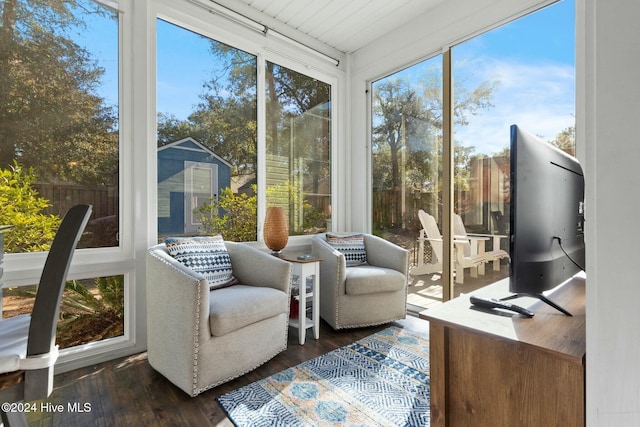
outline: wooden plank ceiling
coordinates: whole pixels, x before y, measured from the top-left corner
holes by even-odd
[[[276,22],[344,53],[352,53],[394,29],[405,24],[417,16],[427,12],[445,0],[220,0],[216,2],[236,11],[266,24]]]

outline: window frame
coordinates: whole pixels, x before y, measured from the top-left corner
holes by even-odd
[[[347,81],[344,64],[338,67],[290,42],[252,31],[222,17],[202,12],[201,8],[187,0],[152,0],[142,1],[122,0],[94,0],[118,11],[119,81],[119,229],[120,245],[116,247],[77,249],[68,276],[68,280],[117,275],[125,275],[125,331],[123,336],[62,350],[55,371],[62,372],[144,351],[146,346],[146,250],[157,242],[157,208],[156,185],[157,169],[156,148],[156,99],[155,78],[156,20],[160,18],[255,55],[258,60],[258,178],[263,171],[265,162],[264,95],[264,61],[268,60],[331,85],[331,164],[332,222],[334,229],[339,229],[346,220],[346,195],[338,196],[337,189],[346,187],[349,180],[344,160],[350,150],[344,145],[346,120],[341,118],[341,113],[346,110],[346,93]],[[6,287],[38,283],[47,253],[5,254],[3,281]],[[258,206],[258,241],[252,244],[262,248],[262,224],[265,211],[264,177],[259,181]],[[291,236],[289,247],[309,244],[310,236]]]
[[[366,171],[367,175],[367,208],[366,217],[361,219],[368,230],[373,230],[373,200],[372,196],[373,186],[372,174],[373,170],[373,152],[372,147],[373,129],[372,125],[373,109],[373,84],[378,81],[442,54],[443,84],[443,97],[442,101],[443,111],[443,152],[442,156],[443,168],[442,186],[448,190],[443,190],[442,209],[443,220],[441,233],[444,241],[443,250],[443,301],[448,301],[454,297],[453,257],[454,253],[453,241],[454,189],[454,152],[453,95],[453,82],[454,78],[452,57],[455,47],[503,26],[524,18],[528,15],[549,7],[562,0],[545,0],[543,2],[518,11],[512,15],[454,39],[447,39],[433,43],[434,48],[429,54],[411,58],[404,63],[372,75],[360,76],[367,88],[367,98],[366,102],[367,124],[363,137],[367,139],[366,154],[368,159]],[[578,152],[576,143],[576,157]],[[568,2],[573,0],[563,0]]]
[[[344,133],[344,122],[336,119],[340,113],[345,97],[338,89],[345,77],[344,72],[333,65],[324,63],[317,57],[303,51],[299,51],[290,45],[278,40],[266,40],[264,35],[242,27],[238,28],[238,24],[216,15],[206,15],[206,20],[202,19],[202,8],[193,4],[186,4],[182,8],[167,0],[158,0],[153,14],[155,20],[160,19],[185,29],[256,56],[257,64],[257,190],[257,238],[255,242],[248,242],[265,249],[263,241],[263,225],[266,212],[266,106],[265,71],[266,61],[271,62],[327,84],[331,85],[331,153],[330,157],[331,171],[332,228],[337,230],[344,221],[344,209],[336,194],[342,174],[338,172],[337,162],[340,157],[338,151],[340,147],[344,159],[345,146],[338,143]],[[304,245],[309,239],[308,235],[289,236],[289,246]],[[155,150],[155,130],[156,124],[154,115],[153,145]],[[153,208],[157,219],[157,204]],[[156,185],[154,181],[152,190],[156,192]],[[153,162],[156,162],[154,150],[153,154]],[[185,13],[188,9],[193,13]],[[155,35],[155,22],[153,26]]]
[[[135,204],[131,203],[134,192],[132,186],[126,184],[135,180],[135,173],[131,154],[134,148],[129,131],[132,121],[130,112],[132,99],[127,89],[133,86],[132,76],[124,71],[128,69],[125,59],[130,57],[132,37],[127,29],[132,27],[132,15],[129,1],[125,0],[92,0],[112,10],[118,15],[118,128],[119,136],[118,185],[119,245],[110,247],[86,248],[77,249],[74,253],[67,280],[80,280],[107,276],[124,275],[124,332],[122,336],[107,339],[60,350],[59,362],[56,367],[58,373],[87,365],[87,361],[99,361],[111,359],[113,354],[129,353],[143,349],[139,340],[135,341],[136,331],[136,312],[134,303],[136,300],[134,252],[135,242],[134,228]],[[38,284],[48,252],[5,253],[3,266],[2,287],[17,287]]]

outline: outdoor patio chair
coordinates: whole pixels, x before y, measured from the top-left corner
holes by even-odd
[[[90,205],[76,205],[68,211],[58,229],[46,259],[37,290],[34,306],[31,313],[0,320],[0,400],[3,404],[1,412],[2,421],[5,427],[16,426],[28,426],[22,403],[45,399],[51,394],[53,386],[54,365],[58,356],[58,348],[55,344],[57,322],[63,290],[73,254],[93,209]]]
[[[357,239],[364,245],[358,250],[366,255],[366,260],[351,266],[353,258],[349,253],[349,248],[342,251],[328,242],[327,237],[328,233],[323,233],[312,237],[312,253],[323,260],[320,264],[320,316],[335,329],[361,327],[382,324],[405,318],[406,312],[409,252],[402,248],[377,236],[366,234],[355,234],[362,237]],[[354,233],[337,235],[339,237],[354,236]]]
[[[441,235],[435,219],[421,209],[418,214],[420,222],[422,227],[419,233],[418,244],[418,258],[417,265],[410,270],[410,275],[424,275],[428,274],[441,273],[443,268],[443,248]],[[431,257],[430,262],[425,263],[425,251],[426,249],[425,242],[428,242],[431,247]]]
[[[443,243],[442,236],[434,217],[430,215],[421,209],[418,213],[419,218],[422,228],[419,240],[420,249],[418,265],[411,270],[412,275],[430,274],[442,271],[443,249]],[[471,277],[477,277],[478,271],[478,267],[484,265],[487,261],[487,257],[483,254],[465,254],[465,247],[469,245],[469,241],[454,237],[454,259],[455,283],[464,284],[464,269],[469,268]],[[425,264],[423,260],[424,242],[428,241],[431,245],[433,257],[432,264]]]
[[[230,261],[232,273],[239,283],[211,290],[210,283],[204,274],[195,271],[173,257],[164,243],[151,247],[147,254],[147,352],[150,365],[174,384],[192,397],[250,371],[266,362],[285,349],[287,345],[291,274],[292,268],[290,263],[242,243],[224,242]]]
[[[509,254],[505,251],[501,249],[501,239],[509,237],[505,235],[479,234],[468,234],[463,221],[460,215],[454,214],[454,235],[457,240],[468,240],[469,244],[463,244],[465,256],[485,255],[487,262],[493,262],[493,271],[500,271],[500,260],[509,258]],[[492,250],[488,251],[484,249],[486,241],[492,240]],[[484,274],[482,265],[479,269],[481,274]]]

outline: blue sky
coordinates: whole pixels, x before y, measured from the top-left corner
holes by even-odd
[[[474,145],[477,151],[490,155],[509,145],[509,125],[516,124],[546,140],[551,140],[562,130],[575,124],[575,14],[573,1],[564,0],[472,39],[453,49],[454,71],[477,83],[487,80],[499,82],[492,98],[493,107],[470,118],[469,126],[455,129],[455,137],[466,145]]]
[[[469,127],[455,129],[456,137],[468,145],[474,145],[479,152],[490,154],[503,148],[508,144],[509,124],[518,124],[532,133],[551,139],[563,129],[574,124],[575,94],[574,1],[564,0],[453,47],[454,72],[471,86],[486,80],[499,80],[492,102],[495,106],[472,117]],[[209,39],[158,19],[157,44],[157,110],[184,119],[190,114],[203,91],[203,83],[215,74],[216,63],[209,53]],[[117,99],[117,44],[112,37],[104,37],[105,32],[117,35],[117,27],[114,21],[102,20],[90,24],[90,33],[101,36],[80,38],[79,44],[87,47],[107,70],[100,93],[112,105]],[[402,73],[412,79],[412,84],[419,85],[420,66]],[[434,57],[430,63],[440,60]]]
[[[209,54],[210,40],[202,36],[162,20],[157,20],[157,112],[172,114],[181,119],[186,119],[200,100],[198,96],[204,92],[203,83],[212,78],[215,73],[216,65],[213,57]]]
[[[456,143],[475,147],[475,152],[490,155],[497,153],[509,145],[510,136],[509,129],[511,124],[516,124],[546,140],[554,139],[559,132],[575,124],[575,54],[574,3],[569,0],[564,0],[463,42],[452,48],[454,80],[470,91],[485,81],[497,82],[491,98],[492,107],[467,116],[468,126],[454,126],[454,139]],[[413,89],[419,91],[424,77],[428,73],[440,75],[442,59],[440,55],[401,71],[393,76],[407,80]]]
[[[96,17],[92,19],[86,18],[87,30],[79,30],[77,34],[71,33],[70,35],[78,45],[86,49],[91,55],[105,71],[98,89],[98,94],[103,97],[108,105],[118,105],[118,25],[117,20],[103,17]],[[77,10],[82,11],[83,7]]]
[[[488,47],[503,58],[525,62],[549,61],[570,64],[574,64],[574,46],[575,42],[574,19],[574,2],[569,0],[565,0],[532,13],[508,24],[497,28],[465,43],[476,49],[482,50],[483,46]]]

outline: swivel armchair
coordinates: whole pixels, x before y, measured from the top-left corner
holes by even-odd
[[[147,254],[147,311],[148,361],[153,368],[186,393],[193,397],[213,387],[249,372],[272,358],[286,348],[288,335],[289,301],[291,276],[291,264],[243,243],[224,242],[232,264],[233,273],[239,284],[212,290],[204,275],[189,268],[171,256],[165,243],[151,247]]]
[[[365,265],[348,267],[344,254],[327,242],[327,234],[323,233],[312,237],[312,252],[323,260],[320,264],[320,316],[335,329],[361,327],[382,324],[405,318],[406,314],[409,251],[379,237],[369,234],[363,235],[367,261]]]

